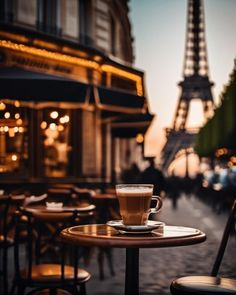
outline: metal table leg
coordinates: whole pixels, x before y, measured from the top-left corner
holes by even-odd
[[[139,248],[127,248],[126,251],[126,267],[125,286],[125,295],[138,295],[139,293]]]

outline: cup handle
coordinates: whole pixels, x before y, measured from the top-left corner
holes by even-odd
[[[157,213],[161,210],[163,202],[162,201],[161,197],[157,196],[152,196],[152,200],[155,200],[156,202],[156,207],[152,208],[149,209],[149,214],[153,213]]]

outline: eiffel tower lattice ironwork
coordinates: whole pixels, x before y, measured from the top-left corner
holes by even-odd
[[[214,103],[211,88],[214,84],[209,81],[208,72],[207,50],[206,46],[204,12],[203,0],[188,0],[187,25],[185,51],[183,74],[183,80],[178,84],[181,89],[172,127],[165,130],[167,139],[162,151],[162,167],[164,172],[167,172],[169,166],[177,156],[181,150],[187,151],[191,148],[193,148],[195,137],[199,129],[191,130],[186,129],[186,124],[190,107],[190,102],[196,99],[200,100],[203,105],[203,112],[205,121],[213,115],[214,109]]]

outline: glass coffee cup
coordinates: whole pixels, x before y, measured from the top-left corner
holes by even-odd
[[[159,212],[162,206],[162,199],[158,196],[153,196],[153,184],[120,184],[116,186],[116,194],[119,201],[120,210],[120,214],[124,225],[146,225],[150,214]],[[156,207],[150,209],[152,200],[156,201]]]

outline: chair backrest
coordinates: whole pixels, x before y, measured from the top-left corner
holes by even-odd
[[[61,224],[55,227],[55,233],[51,234],[56,236],[54,237],[57,238],[60,232],[65,227],[74,225],[76,219],[77,213],[76,211],[72,212],[30,212],[22,208],[22,210],[15,212],[16,221],[15,242],[14,251],[15,270],[16,276],[20,277],[22,265],[21,266],[20,251],[20,236],[22,231],[26,231],[26,237],[25,241],[27,249],[26,265],[28,281],[32,281],[32,268],[34,264],[38,264],[39,261],[38,252],[40,245],[41,240],[41,236],[45,228],[43,226],[46,224],[56,225],[57,223]],[[61,257],[57,257],[59,258],[61,266],[62,279],[63,279],[64,273],[65,260],[64,254],[60,251]],[[63,250],[64,245],[58,245],[61,246],[61,250]]]
[[[39,196],[31,195],[33,196],[27,197],[25,198],[23,204],[24,207],[34,203],[38,203],[41,202],[47,198],[47,194],[46,193]]]
[[[234,201],[225,227],[220,245],[218,251],[211,273],[212,276],[217,276],[223,257],[227,244],[232,227],[233,226],[235,221],[236,207],[236,198]]]
[[[9,196],[2,195],[1,197],[0,195],[0,240],[4,242],[5,240],[6,242],[7,234],[7,222],[8,212],[10,201],[10,200]]]

